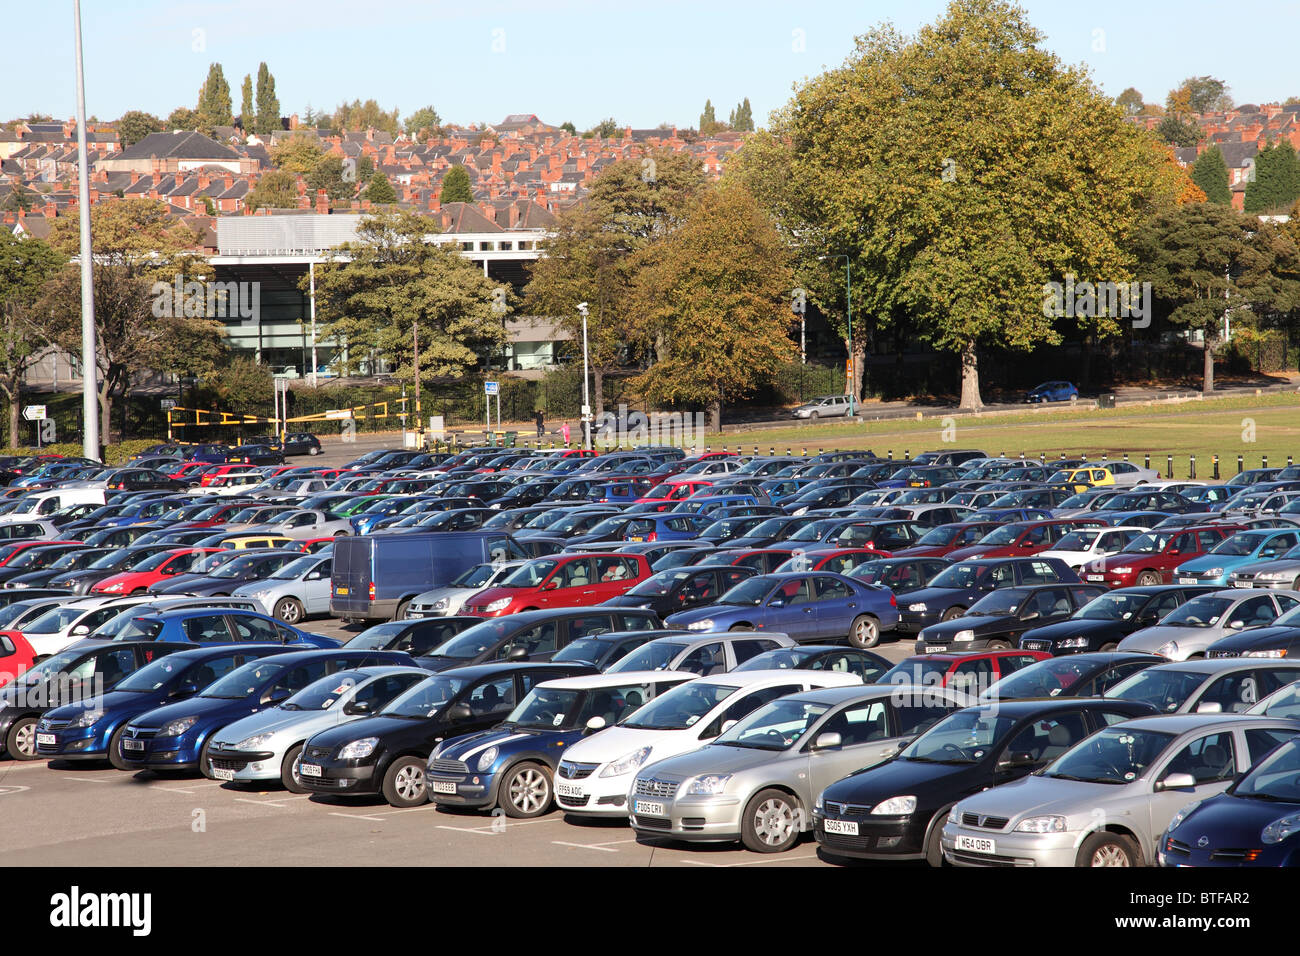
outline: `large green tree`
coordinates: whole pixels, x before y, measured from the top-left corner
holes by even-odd
[[[1226,163],[1218,147],[1212,145],[1203,151],[1194,164],[1191,175],[1192,181],[1204,191],[1208,201],[1223,204],[1230,204],[1231,198]]]
[[[359,98],[350,103],[341,103],[333,115],[331,126],[352,131],[361,131],[372,127],[387,132],[394,137],[400,130],[399,110],[395,108],[390,112],[384,111],[374,99],[368,99],[363,103]]]
[[[245,135],[254,132],[255,126],[255,118],[253,84],[251,74],[246,74],[241,85],[241,102],[240,123]]]
[[[8,230],[0,229],[0,389],[8,404],[8,441],[10,446],[17,446],[22,384],[26,371],[42,350],[52,345],[54,332],[47,317],[37,307],[45,287],[57,274],[67,259],[41,239],[18,237]]]
[[[200,130],[210,135],[217,126],[229,126],[233,122],[231,90],[219,63],[212,63],[203,85],[200,89],[196,109]]]
[[[275,80],[266,63],[262,61],[259,65],[257,80],[255,131],[260,135],[272,133],[281,129],[280,106],[275,88]]]
[[[296,208],[298,199],[296,175],[286,170],[270,170],[263,174],[249,194],[245,202],[250,209],[255,211],[260,208]]]
[[[146,112],[135,110],[125,112],[117,122],[117,126],[119,138],[124,148],[131,146],[138,142],[151,133],[165,131],[166,125],[155,116]]]
[[[1142,109],[1144,105],[1144,101],[1141,93],[1135,87],[1130,87],[1122,91],[1116,99],[1116,104],[1122,108],[1127,115],[1137,115]]]
[[[439,198],[441,204],[456,202],[473,202],[473,195],[469,176],[467,171],[462,165],[453,165],[443,177]]]
[[[482,357],[498,351],[506,342],[505,318],[509,307],[480,268],[460,254],[458,244],[427,241],[438,230],[435,221],[406,211],[390,210],[362,219],[357,240],[339,247],[333,260],[316,269],[317,316],[325,323],[322,336],[336,338],[346,349],[351,368],[370,355],[386,359],[396,367],[399,378],[414,380],[414,343],[418,333],[420,382],[460,378],[475,368]]]
[[[383,205],[395,203],[398,197],[396,191],[385,175],[380,174],[372,177],[362,193],[364,198],[377,205]]]
[[[1282,212],[1289,208],[1300,196],[1300,160],[1289,140],[1283,139],[1275,143],[1271,142],[1255,156],[1254,176],[1248,181],[1244,199],[1244,211],[1253,213]]]
[[[404,125],[408,135],[420,142],[425,142],[429,139],[439,135],[441,120],[435,108],[431,105],[416,110],[406,118]]]
[[[324,151],[316,137],[300,133],[296,133],[281,141],[269,150],[272,163],[279,169],[292,173],[306,174],[312,171],[324,155]]]
[[[1196,145],[1203,136],[1200,126],[1194,119],[1184,119],[1174,115],[1168,115],[1156,126],[1155,133],[1163,141],[1177,147],[1188,148]]]
[[[1211,76],[1188,77],[1177,87],[1169,93],[1166,102],[1166,107],[1169,112],[1177,114],[1186,113],[1205,113],[1214,110],[1224,110],[1232,108],[1232,99],[1224,82]]]
[[[852,390],[859,392],[864,344],[874,331],[902,322],[908,332],[960,358],[962,407],[980,407],[978,350],[984,344],[1023,349],[1060,340],[1061,330],[1043,316],[1044,286],[1070,275],[1118,283],[1131,279],[1132,258],[1125,246],[1137,224],[1154,205],[1173,204],[1186,177],[1147,133],[1125,120],[1123,110],[1098,90],[1080,68],[1067,67],[1042,46],[1043,36],[1017,7],[999,0],[959,0],[936,23],[907,38],[886,25],[858,38],[856,53],[843,65],[801,85],[768,134],[755,134],[730,166],[772,211],[798,253],[797,282],[834,322],[855,360]],[[1118,332],[1118,318],[1088,316],[1079,322],[1092,337]],[[849,338],[844,255],[851,263],[853,329]],[[1088,149],[1080,149],[1080,129],[1088,130]]]
[[[331,153],[325,153],[305,177],[307,184],[313,195],[317,189],[325,189],[331,200],[351,199],[356,194],[356,183],[345,180],[343,174],[343,161],[340,157]]]

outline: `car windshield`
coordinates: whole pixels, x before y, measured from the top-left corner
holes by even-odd
[[[1072,552],[1084,552],[1088,551],[1101,533],[1100,531],[1075,531],[1065,535],[1052,546],[1052,550]]]
[[[1123,553],[1160,554],[1173,536],[1173,531],[1160,532],[1152,531],[1140,535],[1124,546]]]
[[[998,616],[1014,614],[1020,608],[1021,604],[1033,594],[1029,589],[1009,588],[995,591],[975,602],[967,611],[966,615],[985,616]]]
[[[626,655],[608,669],[607,673],[668,669],[674,660],[691,645],[685,643],[659,639],[649,642]]]
[[[200,696],[207,698],[230,699],[244,699],[255,693],[257,689],[286,670],[287,666],[272,660],[263,660],[248,663],[236,669],[209,686]]]
[[[739,606],[759,606],[773,586],[773,581],[764,575],[747,579],[731,588],[717,599],[716,604]]]
[[[95,560],[87,570],[115,570],[139,558],[139,552],[115,550]]]
[[[551,658],[552,662],[568,662],[597,663],[606,650],[611,646],[608,642],[593,638],[581,638],[570,643]]]
[[[430,651],[428,656],[446,657],[469,660],[475,658],[495,646],[511,632],[516,625],[500,620],[488,620],[471,627]]]
[[[1293,739],[1283,744],[1268,755],[1248,772],[1246,776],[1232,786],[1231,793],[1237,797],[1278,802],[1300,803],[1300,745]]]
[[[161,633],[163,626],[162,622],[147,618],[135,618],[128,614],[120,614],[111,621],[106,623],[96,630],[93,636],[99,639],[124,640],[154,640]]]
[[[995,708],[970,708],[945,717],[900,754],[901,759],[924,762],[954,764],[972,764],[982,759],[991,751],[999,747],[1017,722],[1014,718],[998,715]]]
[[[1253,554],[1268,536],[1265,532],[1244,532],[1235,535],[1221,542],[1212,549],[1210,553],[1218,555],[1239,556],[1247,556]]]
[[[39,601],[18,601],[10,604],[0,609],[0,630],[10,629],[11,625],[18,621],[30,612],[39,609],[43,603]]]
[[[939,686],[952,665],[950,661],[942,659],[914,659],[900,662],[876,680],[876,683],[925,686]]]
[[[1104,692],[1104,697],[1109,698],[1150,703],[1163,713],[1175,713],[1202,684],[1207,676],[1203,673],[1170,669],[1160,665],[1132,675]]]
[[[464,588],[482,588],[491,580],[497,572],[497,568],[489,563],[483,563],[471,567],[449,583],[451,587]]]
[[[175,557],[172,553],[164,551],[147,558],[131,568],[134,571],[144,572],[156,570]]]
[[[1066,752],[1043,772],[1043,776],[1101,784],[1124,785],[1134,782],[1176,737],[1170,733],[1133,729],[1117,726],[1099,731]]]
[[[1020,537],[1024,529],[1015,525],[1009,525],[991,531],[978,541],[979,545],[1005,545],[1013,543]]]
[[[187,662],[182,659],[175,659],[169,656],[155,660],[136,671],[118,684],[114,689],[120,691],[143,693],[153,692],[162,688],[187,669]]]
[[[585,692],[581,690],[540,687],[535,687],[528,695],[511,713],[506,719],[506,723],[517,727],[524,727],[542,730],[553,730],[565,726],[567,716],[574,712],[579,701],[585,696]]]
[[[676,569],[656,573],[627,592],[629,595],[642,596],[663,596],[669,594],[677,584],[698,573],[690,570]]]
[[[271,580],[297,580],[308,573],[320,564],[320,558],[314,554],[290,560],[269,576]]]
[[[927,586],[934,588],[967,589],[974,587],[984,569],[977,565],[969,564],[954,564],[941,572],[932,579]]]
[[[794,746],[829,709],[828,705],[787,698],[771,702],[744,718],[715,740],[716,744],[728,746],[777,751],[786,750]]]
[[[626,718],[619,726],[631,729],[667,730],[683,730],[694,725],[714,708],[740,690],[737,686],[704,682],[696,680],[682,685],[664,693]]]
[[[370,650],[387,648],[406,630],[411,626],[409,621],[393,621],[375,625],[361,632],[346,642],[347,649],[361,649]]]
[[[1300,719],[1300,683],[1293,683],[1260,703],[1260,707],[1251,709],[1251,713],[1264,715],[1277,718]]]
[[[383,716],[411,719],[424,719],[432,717],[462,690],[468,682],[464,679],[443,675],[439,675],[423,681],[389,703],[380,713]]]
[[[23,628],[24,634],[52,634],[65,630],[81,617],[89,613],[89,609],[85,607],[69,606],[64,606],[51,609]]]
[[[291,711],[321,711],[329,709],[346,693],[353,687],[367,679],[368,675],[363,671],[340,671],[309,684],[279,705],[280,709]]]
[[[51,656],[27,670],[16,678],[9,686],[22,685],[34,685],[54,676],[62,674],[87,653],[83,649],[65,651]],[[4,692],[8,687],[0,691],[0,700],[7,696]]]
[[[1172,611],[1160,621],[1160,626],[1173,626],[1203,628],[1208,628],[1217,624],[1236,602],[1231,599],[1212,596],[1202,596],[1189,601]]]
[[[1096,665],[1090,662],[1077,660],[1072,656],[1063,656],[1037,662],[1012,673],[991,685],[980,697],[987,699],[1021,699],[1059,696],[1096,670]]]
[[[494,586],[506,588],[532,588],[540,586],[545,579],[559,566],[559,562],[554,560],[539,560],[529,562],[519,567],[500,581]]]
[[[1102,620],[1114,621],[1131,619],[1150,599],[1149,595],[1137,593],[1127,593],[1111,592],[1097,597],[1075,612],[1073,619]]]
[[[825,519],[811,522],[801,527],[791,535],[786,536],[786,540],[804,542],[819,541],[832,527],[838,523],[839,519]]]

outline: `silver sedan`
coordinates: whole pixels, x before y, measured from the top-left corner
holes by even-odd
[[[1246,629],[1270,625],[1283,613],[1300,606],[1300,592],[1232,588],[1195,597],[1172,611],[1154,625],[1134,632],[1119,643],[1117,650],[1154,653],[1174,661],[1184,661],[1194,657],[1203,657],[1212,643]]]

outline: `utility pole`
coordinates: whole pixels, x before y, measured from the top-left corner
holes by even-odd
[[[83,457],[97,461],[101,460],[97,384],[97,354],[94,317],[93,268],[91,238],[89,180],[80,1],[74,0],[76,97],[78,152],[78,199],[80,214],[80,245],[82,345]]]
[[[311,374],[311,384],[313,388],[317,387],[317,370],[318,366],[316,320],[316,304],[314,274],[314,261],[309,266],[310,298],[311,352],[312,369]]]
[[[591,450],[592,446],[590,423],[591,412],[588,388],[588,334],[587,329],[588,305],[585,301],[576,306],[582,318],[583,336],[583,389],[582,422],[584,445],[584,450]]]
[[[418,326],[418,318],[416,318],[413,325],[414,363],[415,389],[415,402],[416,448],[424,448],[424,431],[422,415]]]

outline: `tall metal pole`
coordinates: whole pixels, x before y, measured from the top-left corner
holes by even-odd
[[[78,151],[78,179],[80,222],[80,249],[82,329],[83,456],[96,461],[100,460],[99,408],[97,390],[97,356],[94,317],[93,267],[91,237],[88,158],[80,6],[80,0],[74,0],[76,96]]]
[[[312,364],[311,383],[313,388],[317,387],[317,372],[318,366],[316,320],[316,304],[314,274],[314,261],[309,266],[310,298],[311,344],[311,360]]]
[[[418,329],[418,318],[414,321],[413,328],[414,362],[415,392],[415,404],[416,448],[424,448],[424,431],[422,415],[419,348]]]
[[[583,337],[583,408],[582,425],[585,450],[591,450],[592,446],[590,430],[588,422],[590,411],[590,403],[588,387],[588,334],[587,325],[588,307],[586,302],[579,304],[577,308],[582,317]]]
[[[846,255],[846,293],[849,348],[849,391],[850,401],[849,416],[853,417],[856,413],[856,390],[855,386],[856,360],[852,322],[851,285],[851,262],[850,257]]]

